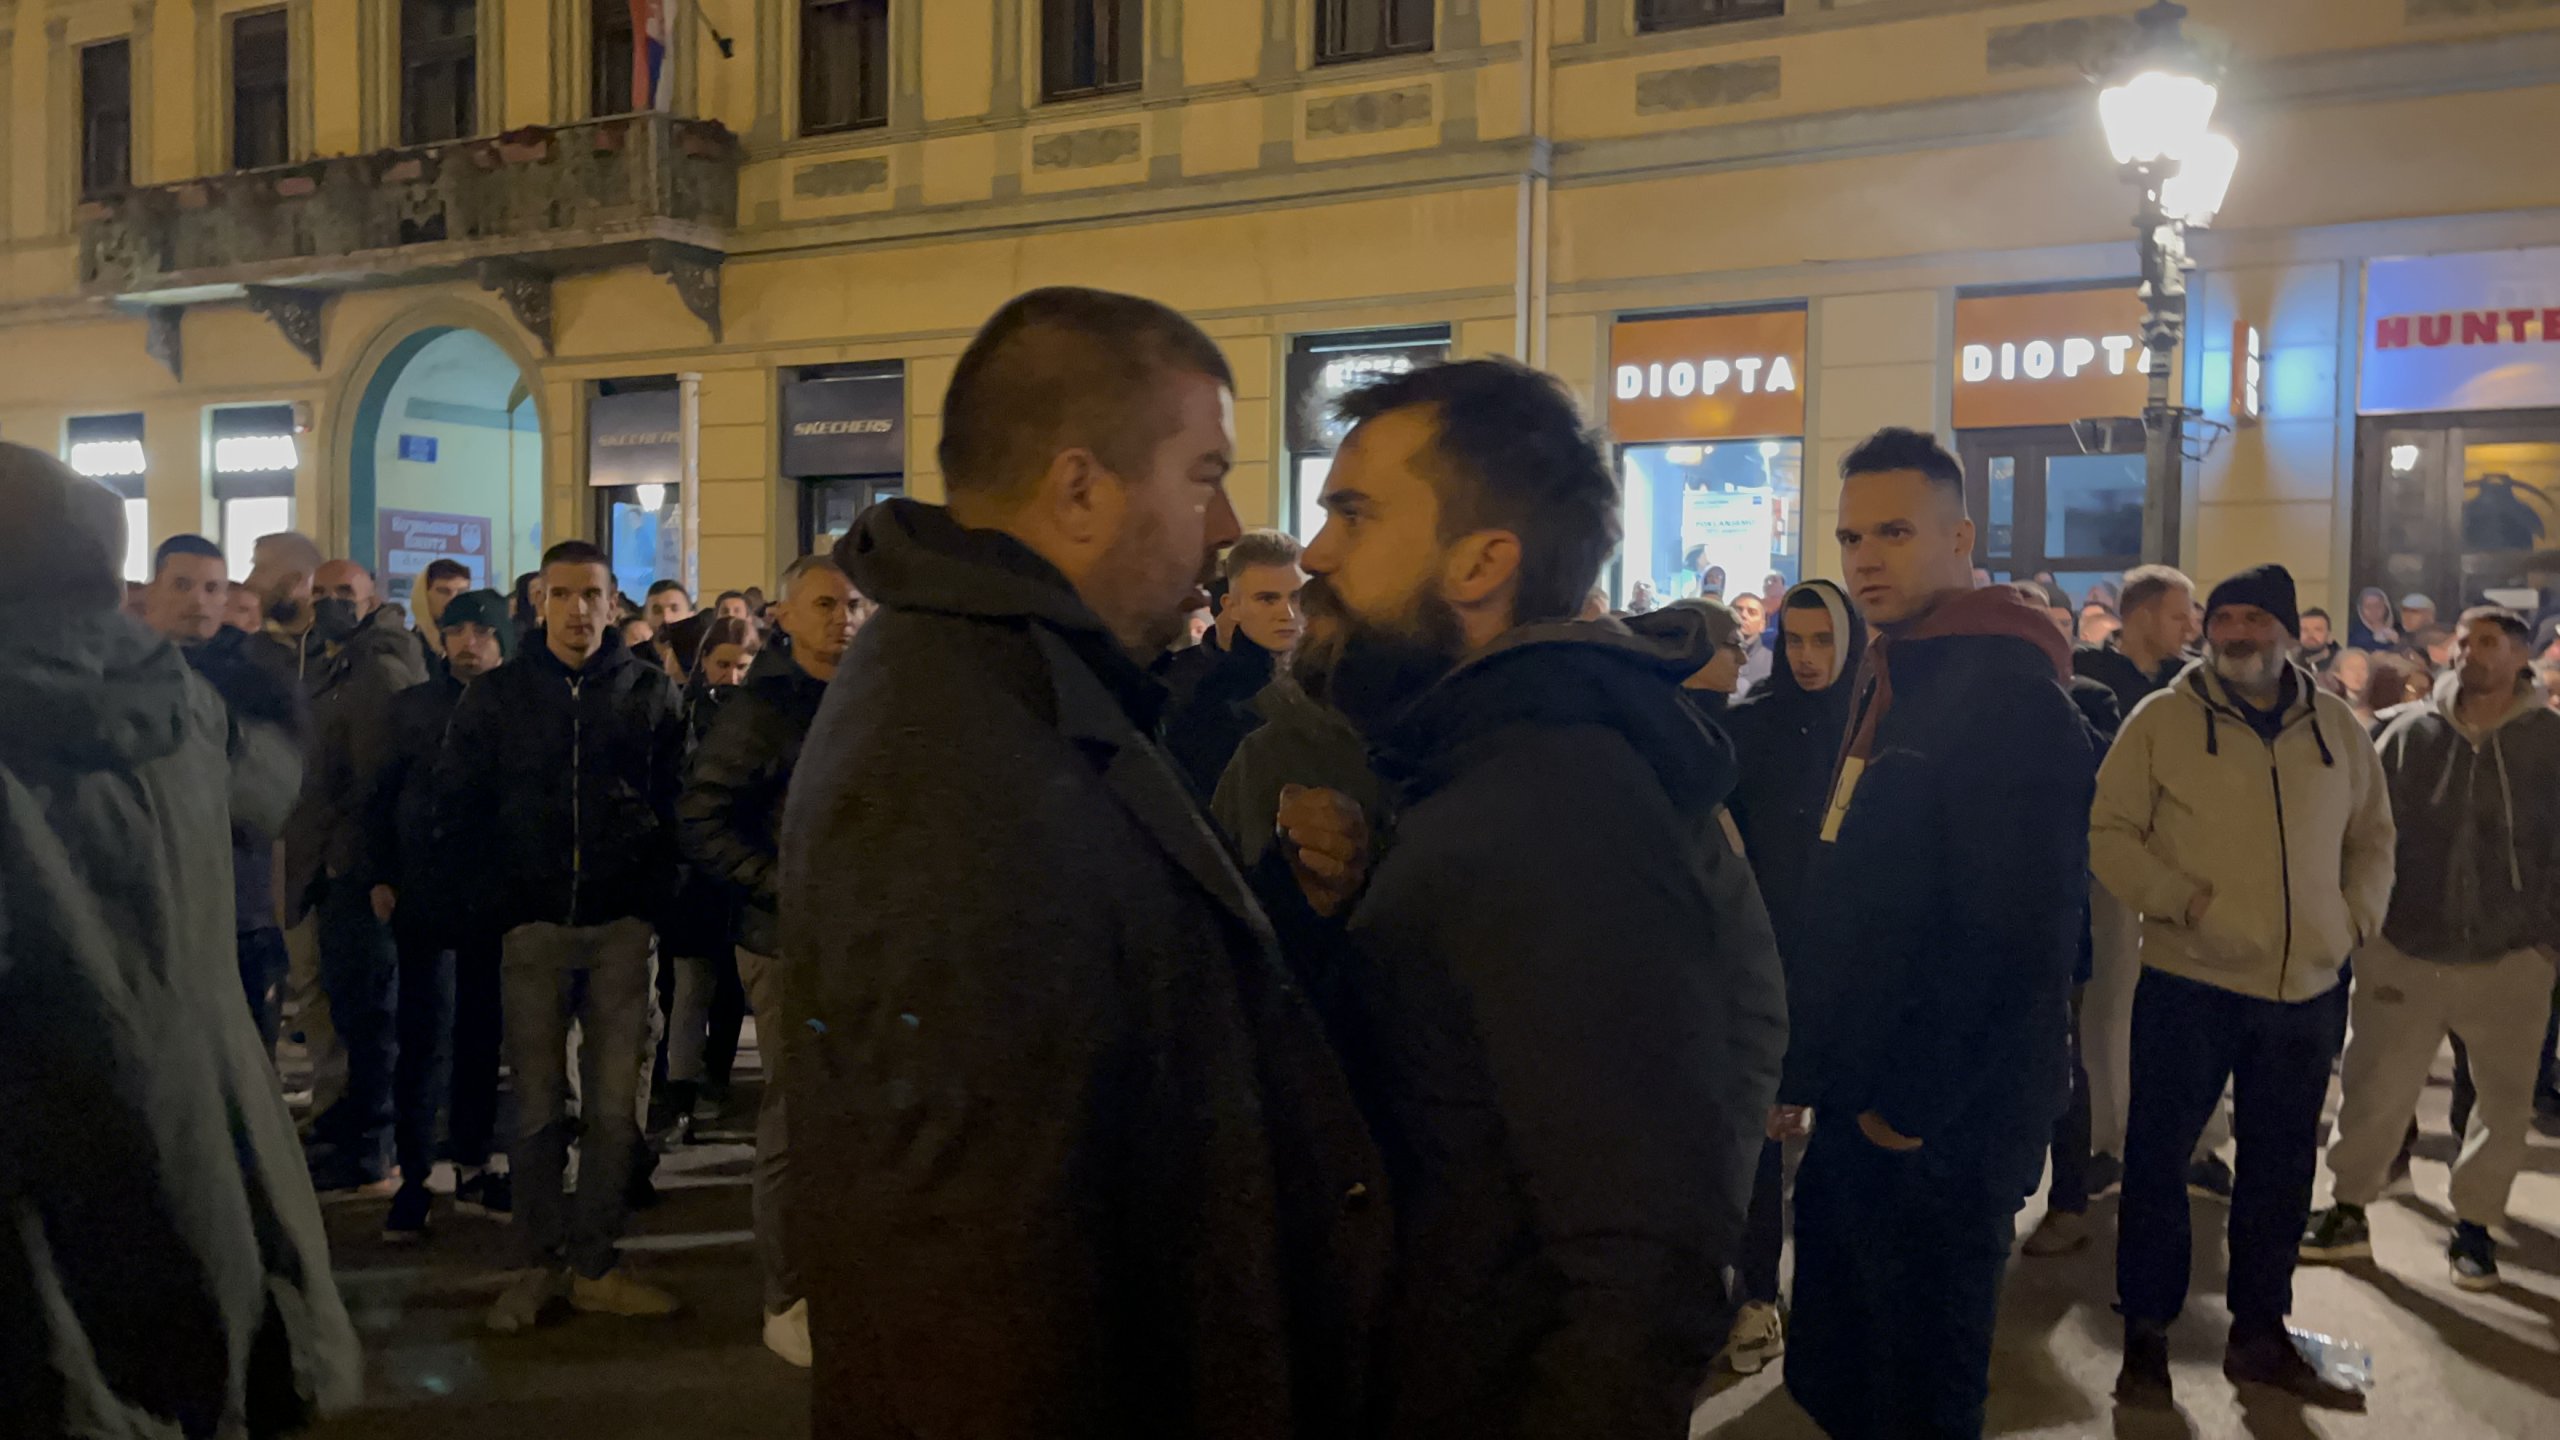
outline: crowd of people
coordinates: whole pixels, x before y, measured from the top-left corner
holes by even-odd
[[[315,1189],[387,1193],[386,1237],[426,1242],[439,1211],[509,1217],[518,1262],[484,1323],[514,1335],[565,1311],[656,1318],[682,1305],[618,1246],[658,1154],[722,1099],[746,1014],[766,1059],[751,1195],[768,1347],[813,1372],[819,1435],[1680,1436],[1709,1368],[1765,1369],[1834,1437],[1979,1435],[2006,1266],[2090,1245],[2092,1198],[2117,1189],[2123,1404],[2168,1405],[2197,1194],[2230,1206],[2228,1377],[2323,1405],[2360,1405],[2362,1381],[2289,1323],[2295,1262],[2370,1255],[2364,1212],[2404,1163],[2420,1087],[2448,1035],[2466,1076],[2448,1258],[2456,1284],[2485,1289],[2531,1115],[2552,1093],[2553,958],[2560,936],[2560,731],[2531,618],[2475,605],[2443,633],[2363,602],[2347,649],[2275,565],[2198,586],[2168,566],[2139,566],[2085,601],[1978,572],[1959,462],[1926,433],[1880,430],[1843,459],[1835,535],[1843,579],[1692,597],[1612,616],[1597,582],[1619,543],[1616,479],[1559,382],[1506,360],[1437,364],[1355,389],[1313,543],[1241,527],[1223,489],[1236,452],[1232,372],[1196,325],[1150,300],[1053,288],[1008,303],[959,360],[941,410],[946,504],[888,500],[762,594],[620,596],[604,553],[569,539],[503,596],[448,562],[415,577],[415,627],[360,565],[277,534],[239,585],[200,536],[163,542],[136,622],[116,616],[121,508],[44,455],[0,448],[0,639],[24,686],[0,735],[6,792],[8,1122],[0,1125],[0,1304],[43,1323],[0,1344],[0,1381],[54,1409],[36,1428],[275,1433],[350,1397],[359,1369],[320,1233]],[[2324,1103],[2344,1049],[2332,1205],[2313,1213]],[[293,1033],[314,1065],[299,1137],[273,1061]],[[2376,691],[2405,642],[2442,667],[2429,687]],[[2046,1214],[2020,1247],[2015,1220],[2040,1185]]]

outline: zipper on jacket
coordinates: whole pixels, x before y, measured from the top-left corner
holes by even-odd
[[[568,682],[572,697],[573,729],[572,764],[570,779],[572,795],[571,878],[569,913],[564,918],[564,926],[576,927],[582,875],[582,776],[583,710],[581,702],[583,676],[573,675]]]
[[[2293,938],[2293,923],[2290,886],[2289,838],[2285,817],[2280,774],[2274,741],[2267,741],[2267,747],[2278,832],[2282,902],[2284,907],[2283,948],[2281,952],[2277,1001],[2284,1004],[2289,976],[2290,955]]]

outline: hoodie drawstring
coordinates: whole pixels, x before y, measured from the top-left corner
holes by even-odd
[[[2335,760],[2328,746],[2318,720],[2318,709],[2315,698],[2309,717],[2309,725],[2320,754],[2324,767],[2335,768]]]
[[[2523,892],[2520,864],[2516,847],[2515,826],[2511,779],[2503,756],[2502,729],[2491,733],[2489,747],[2496,761],[2500,774],[2502,799],[2504,810],[2506,847],[2512,888],[2519,893]]]

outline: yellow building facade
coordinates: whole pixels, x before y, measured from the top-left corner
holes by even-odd
[[[760,584],[878,493],[938,497],[939,397],[974,326],[1021,289],[1064,282],[1147,293],[1198,317],[1235,362],[1242,456],[1230,488],[1247,522],[1300,526],[1329,441],[1320,399],[1357,375],[1427,355],[1514,355],[1563,375],[1621,450],[1631,534],[1616,588],[1694,589],[1705,566],[1829,574],[1831,477],[1846,446],[1885,423],[1934,429],[1962,443],[1997,571],[2096,574],[2125,562],[2126,460],[2066,447],[2071,420],[2139,414],[2139,381],[2116,342],[2136,316],[2130,192],[2109,163],[2082,65],[2135,8],[2125,0],[1273,0],[711,0],[667,6],[669,118],[599,123],[631,39],[612,33],[620,0],[0,0],[0,437],[102,460],[151,538],[291,523],[389,571],[460,552],[502,584],[550,539],[606,538],[626,575],[688,573],[705,590]],[[2474,554],[2559,544],[2560,409],[2560,0],[2194,0],[2189,27],[2229,51],[2223,118],[2243,157],[2221,219],[2197,239],[2185,397],[2230,433],[2187,470],[2181,559],[2202,578],[2277,559],[2335,609],[2359,586],[2497,588]],[[2493,341],[2391,344],[2391,320],[2521,312]],[[1100,10],[1106,65],[1063,45],[1057,27]],[[2470,510],[2501,478],[2508,507],[2484,540]],[[459,113],[458,139],[414,138]]]

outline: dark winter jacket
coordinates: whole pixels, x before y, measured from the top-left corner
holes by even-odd
[[[776,955],[779,944],[779,868],[784,795],[827,685],[800,668],[787,649],[777,645],[759,654],[744,683],[720,709],[692,755],[678,806],[681,845],[696,870],[729,888],[740,903],[736,943],[759,955]]]
[[[406,927],[447,925],[469,908],[467,896],[457,893],[449,867],[452,855],[439,856],[435,845],[436,801],[434,781],[445,732],[466,688],[445,666],[440,674],[395,695],[387,719],[390,737],[368,801],[366,873],[374,883],[391,885],[398,897],[396,918]]]
[[[1264,722],[1255,701],[1273,682],[1277,666],[1272,655],[1238,629],[1225,651],[1203,646],[1219,657],[1193,676],[1189,694],[1169,707],[1164,726],[1164,747],[1204,800],[1213,795],[1221,778],[1243,740]]]
[[[293,678],[259,656],[251,636],[225,626],[205,643],[184,649],[187,660],[224,700],[235,741],[262,728],[271,743],[257,747],[276,769],[257,788],[291,795],[298,790],[307,741],[308,713]],[[285,819],[283,812],[262,817],[235,808],[231,828],[235,923],[241,933],[278,927],[274,881],[274,849]]]
[[[673,685],[664,673],[635,661],[617,633],[608,627],[600,650],[574,673],[553,654],[539,631],[523,652],[469,687],[450,721],[436,766],[437,830],[440,838],[473,840],[478,866],[465,892],[475,903],[469,923],[498,933],[534,921],[584,927],[630,917],[658,920],[674,889],[676,862],[673,809],[683,748],[683,723]]]
[[[42,602],[0,606],[0,861],[0,1240],[0,1433],[35,1436],[261,1436],[282,1433],[357,1399],[362,1371],[356,1336],[330,1277],[327,1242],[293,1126],[239,988],[229,836],[234,819],[273,826],[292,801],[293,757],[280,734],[242,726],[172,645],[111,610],[72,611]]]
[[[782,990],[797,1044],[785,1059],[795,1137],[806,1134],[818,1440],[970,1440],[998,1436],[1339,1440],[1355,1434],[1390,1235],[1379,1162],[1320,1021],[1281,957],[1265,917],[1178,773],[1149,739],[1162,694],[1051,566],[1008,535],[962,528],[937,506],[896,499],[867,510],[835,553],[862,592],[880,602],[822,702],[786,800],[782,850]]]
[[[2461,677],[2456,669],[2438,678],[2432,697],[2406,708],[2383,733],[2379,746],[2397,832],[2397,875],[2383,929],[2386,939],[2408,955],[2439,962],[2492,962],[2526,946],[2560,947],[2560,714],[2548,709],[2540,686],[2519,678],[2511,705],[2484,731],[2473,731],[2455,719]]]
[[[1698,1383],[1729,1321],[1721,1269],[1733,1259],[1786,1037],[1783,978],[1751,871],[1712,818],[1734,781],[1730,746],[1682,704],[1676,686],[1696,658],[1672,659],[1612,622],[1523,627],[1419,697],[1372,747],[1399,807],[1391,843],[1351,921],[1346,1035],[1399,1200],[1400,1262],[1380,1434],[1403,1440],[1683,1436]]]
[[[2147,673],[2119,649],[2115,637],[2111,636],[2101,645],[2077,645],[2071,653],[2072,674],[2104,684],[2114,693],[2118,717],[2128,715],[2143,698],[2173,682],[2186,663],[2185,657],[2173,657]]]
[[[2023,1196],[2034,1183],[2067,1091],[2068,1000],[2087,900],[2087,832],[2095,763],[2087,726],[2065,690],[2070,651],[2043,611],[2004,586],[1952,594],[1898,633],[1871,644],[1853,711],[1851,753],[1836,784],[1814,883],[1821,895],[1812,975],[1824,990],[1796,1007],[1802,1017],[1781,1100],[1815,1106],[1844,1124],[1871,1110],[1899,1133],[1923,1140],[1934,1164],[1991,1198]]]
[[[1262,723],[1241,741],[1214,791],[1211,810],[1250,874],[1259,866],[1274,840],[1282,787],[1292,785],[1333,790],[1351,799],[1361,810],[1373,836],[1385,831],[1386,809],[1383,788],[1369,764],[1365,740],[1345,716],[1307,696],[1294,682],[1283,676],[1267,686],[1251,702]]]
[[[285,917],[289,926],[305,914],[321,881],[335,877],[367,889],[379,878],[362,872],[371,778],[381,771],[390,745],[389,709],[393,696],[427,678],[417,637],[390,620],[390,612],[379,608],[332,655],[311,660],[305,673],[311,696],[312,746],[299,799],[285,829]]]
[[[1809,921],[1818,902],[1811,881],[1820,827],[1846,732],[1865,648],[1865,625],[1845,595],[1828,581],[1814,581],[1794,588],[1828,592],[1841,668],[1838,680],[1820,692],[1804,691],[1786,663],[1774,665],[1766,684],[1726,712],[1720,722],[1732,741],[1739,767],[1729,808],[1743,840],[1790,977],[1790,997],[1802,992],[1792,973],[1808,960]]]

